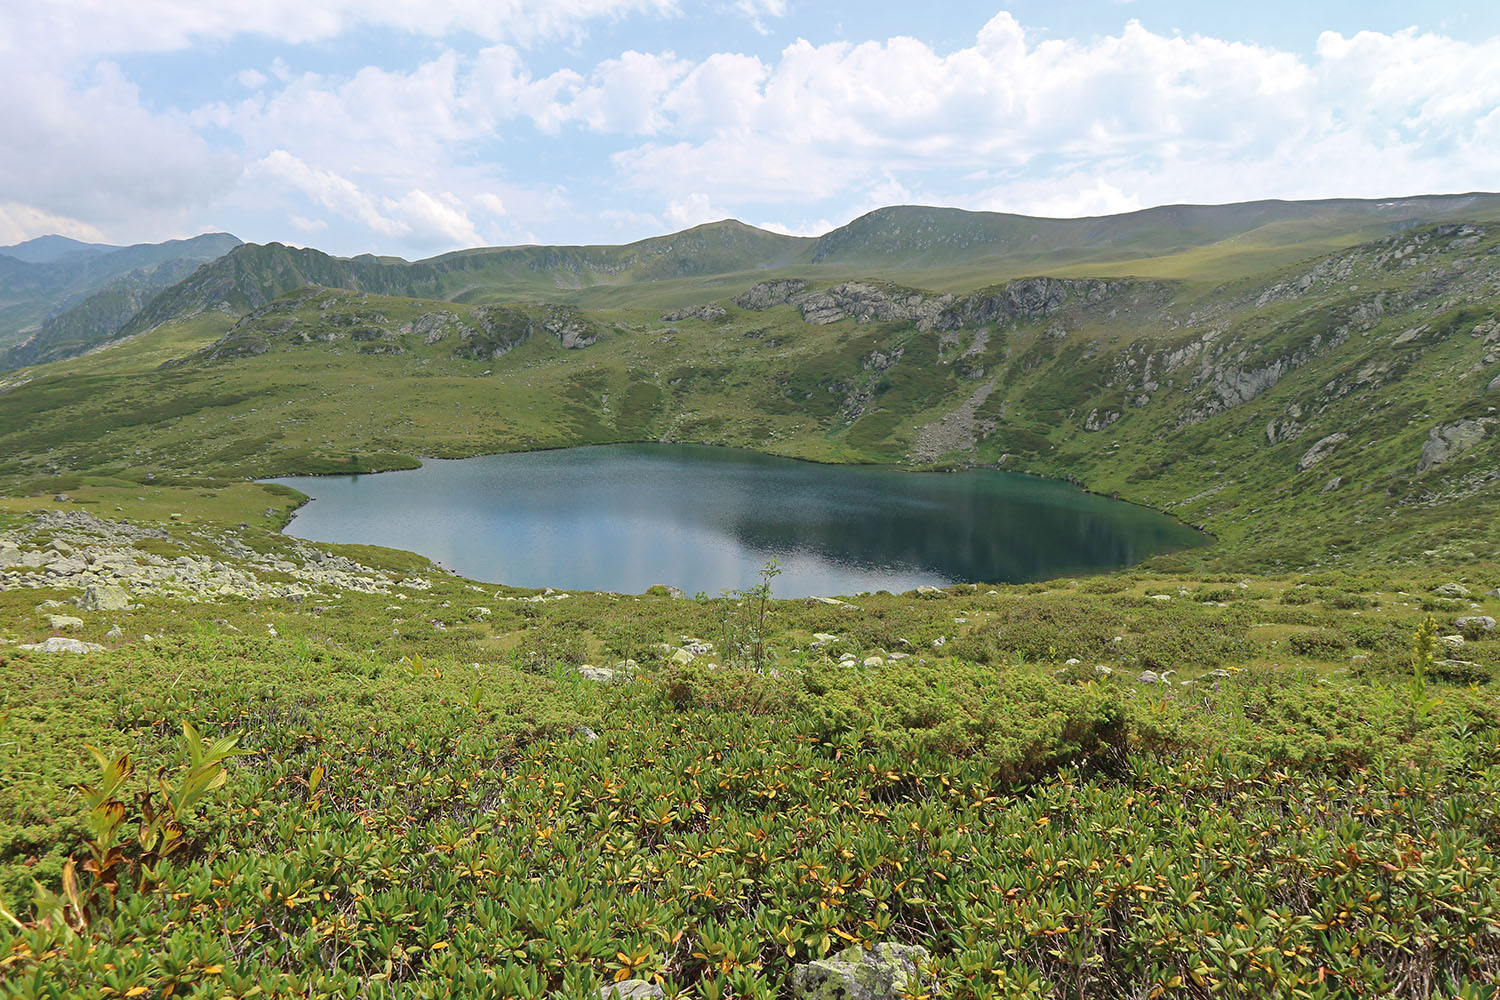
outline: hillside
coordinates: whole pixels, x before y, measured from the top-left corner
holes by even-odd
[[[197,266],[219,257],[241,243],[236,237],[220,233],[155,244],[115,247],[79,243],[59,237],[40,239],[0,250],[0,370],[76,353],[105,342],[157,292],[177,283]]]

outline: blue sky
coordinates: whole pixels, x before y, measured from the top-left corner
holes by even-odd
[[[474,244],[624,242],[727,216],[788,232],[817,234],[883,204],[920,203],[1059,216],[1102,214],[1176,202],[1225,202],[1258,198],[1373,197],[1500,188],[1500,5],[1492,3],[1299,3],[1075,2],[811,3],[794,0],[307,0],[0,0],[0,82],[11,99],[0,106],[0,244],[49,232],[128,243],[224,229],[252,241],[283,240],[345,254],[371,252],[420,257]]]

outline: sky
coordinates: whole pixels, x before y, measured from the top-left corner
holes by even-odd
[[[1221,203],[1266,198],[1378,197],[1500,189],[1500,5],[1490,0],[1204,3],[1199,0],[1014,0],[1010,3],[748,0],[0,0],[0,245],[54,232],[90,241],[131,244],[226,230],[250,242],[280,241],[346,255],[371,252],[413,259],[476,245],[622,243],[728,217],[777,231],[816,236],[884,204],[925,204],[1062,217],[1107,214],[1172,203]]]

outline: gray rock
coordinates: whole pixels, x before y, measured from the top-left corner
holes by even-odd
[[[1161,682],[1161,677],[1154,671],[1147,670],[1141,672],[1138,676],[1138,682],[1144,684],[1155,684]]]
[[[921,585],[916,588],[915,592],[921,596],[937,596],[943,593],[941,589],[932,585]]]
[[[129,594],[119,585],[103,585],[91,584],[75,602],[79,608],[89,611],[119,611],[127,609],[129,602]]]
[[[1465,598],[1471,596],[1471,590],[1456,582],[1449,582],[1434,588],[1433,593],[1439,596],[1451,598]]]
[[[1476,615],[1474,616],[1465,616],[1457,618],[1454,623],[1456,628],[1469,632],[1490,632],[1496,629],[1496,619],[1487,615]]]
[[[64,630],[72,628],[80,627],[84,624],[82,619],[74,616],[55,614],[49,614],[45,616],[51,628],[57,630]]]
[[[122,628],[116,623],[106,634],[106,638],[113,640],[118,640],[123,638],[124,634]]]
[[[812,961],[794,968],[790,982],[792,996],[798,1000],[893,1000],[917,984],[918,964],[928,957],[926,948],[882,942],[869,950],[856,945],[826,959]]]
[[[758,283],[734,299],[734,304],[743,309],[758,311],[788,303],[792,297],[806,290],[807,283],[800,279],[784,279]]]
[[[1500,375],[1496,375],[1490,382],[1487,387],[1487,391],[1493,391],[1500,390]]]
[[[103,651],[103,647],[97,644],[84,642],[76,639],[65,637],[51,637],[41,643],[29,644],[22,644],[19,648],[23,650],[28,650],[46,653],[67,653],[84,654]]]
[[[1115,423],[1123,416],[1122,412],[1114,410],[1100,410],[1096,408],[1091,410],[1085,420],[1084,429],[1088,432],[1097,432],[1106,429]]]
[[[616,672],[610,668],[585,664],[576,668],[576,672],[586,680],[602,683],[613,683],[617,678]]]
[[[1428,439],[1423,446],[1418,468],[1418,472],[1424,472],[1433,467],[1444,463],[1475,446],[1487,436],[1490,426],[1496,422],[1493,417],[1461,420],[1432,428]]]
[[[1315,466],[1327,458],[1338,445],[1348,440],[1348,433],[1339,432],[1320,439],[1298,460],[1297,467],[1299,471],[1305,471]]]
[[[1337,489],[1343,485],[1343,477],[1339,476],[1335,476],[1328,481],[1319,492],[1325,494]]]
[[[702,320],[706,322],[725,316],[728,312],[724,308],[712,303],[703,305],[676,309],[662,315],[661,319],[665,322],[678,322],[693,318]]]
[[[644,980],[631,979],[606,985],[598,991],[598,1000],[657,1000],[665,995],[663,990],[660,986]]]

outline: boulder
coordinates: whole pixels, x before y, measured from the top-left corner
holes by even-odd
[[[1461,616],[1455,620],[1455,627],[1467,633],[1492,632],[1496,629],[1496,619],[1487,615]]]
[[[1424,472],[1451,459],[1473,447],[1485,438],[1491,425],[1496,422],[1493,417],[1461,420],[1431,428],[1428,439],[1423,446],[1417,471]]]
[[[129,603],[129,595],[121,586],[109,584],[102,585],[90,584],[85,591],[75,602],[79,608],[88,611],[118,611],[127,610]]]
[[[617,679],[616,672],[610,668],[585,664],[576,668],[576,672],[584,679],[601,683],[611,683]]]
[[[55,630],[64,630],[72,628],[80,627],[84,624],[82,619],[74,616],[55,614],[50,614],[45,616],[47,619],[50,627]]]
[[[103,647],[97,644],[84,642],[76,639],[65,637],[52,637],[40,643],[30,644],[22,644],[19,648],[23,650],[28,650],[46,653],[68,653],[83,654],[103,651]]]
[[[1297,463],[1298,471],[1305,471],[1315,466],[1327,458],[1338,445],[1348,440],[1348,433],[1339,432],[1320,439],[1304,453]]]
[[[599,1000],[657,1000],[665,995],[662,987],[645,980],[631,979],[609,984],[597,991]]]
[[[925,948],[891,943],[880,943],[870,950],[856,945],[828,958],[807,963],[794,968],[790,982],[791,996],[800,1000],[893,1000],[917,985],[918,965],[929,956]]]
[[[1434,588],[1433,593],[1441,597],[1456,598],[1468,598],[1471,594],[1470,590],[1457,582],[1449,582]]]

